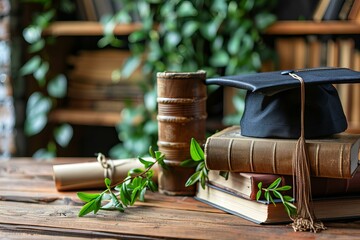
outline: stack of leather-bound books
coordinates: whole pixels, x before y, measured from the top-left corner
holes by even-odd
[[[280,178],[278,187],[291,185],[292,189],[283,193],[295,198],[294,205],[297,205],[296,198],[296,180],[299,171],[294,164],[297,160],[300,151],[299,142],[303,141],[310,182],[309,190],[312,208],[317,219],[326,220],[360,218],[360,171],[358,171],[359,161],[360,134],[354,134],[346,132],[347,124],[337,92],[332,84],[351,83],[356,83],[360,81],[360,73],[349,69],[337,68],[322,68],[320,69],[307,69],[279,72],[257,73],[207,79],[207,84],[216,84],[241,88],[248,90],[245,102],[245,110],[239,126],[229,127],[208,137],[204,149],[206,166],[209,170],[208,181],[205,189],[199,186],[196,195],[197,199],[236,215],[258,223],[271,223],[290,222],[291,220],[280,200],[275,197],[274,203],[265,199],[262,193],[262,198],[258,199],[259,186],[264,189]],[[227,179],[220,175],[220,172],[229,172]]]

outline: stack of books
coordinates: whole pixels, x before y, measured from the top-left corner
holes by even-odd
[[[70,79],[68,89],[68,105],[73,108],[91,110],[120,112],[128,103],[137,104],[143,102],[143,92],[140,86],[140,82],[144,80],[140,67],[128,78],[121,77],[120,71],[126,59],[130,56],[130,51],[122,50],[104,49],[106,50],[86,51],[82,51],[76,55],[71,56],[67,62],[73,67],[69,74]]]
[[[292,185],[292,161],[297,140],[289,139],[276,139],[244,137],[240,132],[240,127],[234,126],[225,129],[209,137],[205,145],[205,162],[209,172],[209,180],[205,189],[199,187],[195,198],[228,212],[258,223],[278,223],[291,221],[281,202],[275,205],[264,200],[256,201],[256,194],[258,190],[258,183],[262,182],[265,188],[280,176],[282,185]],[[357,170],[359,163],[360,134],[340,133],[328,138],[306,140],[307,144],[310,164],[313,206],[316,217],[322,220],[345,219],[360,217],[360,174]],[[219,171],[230,171],[228,180],[219,175]],[[292,191],[285,194],[292,195]]]

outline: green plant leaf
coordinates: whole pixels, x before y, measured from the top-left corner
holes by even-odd
[[[138,168],[133,168],[128,171],[128,176],[137,175],[135,174],[140,174],[144,171],[142,169]]]
[[[49,63],[45,61],[43,61],[40,65],[38,69],[37,68],[33,74],[34,78],[36,79],[40,86],[44,86],[45,82],[45,80],[44,80],[49,69]]]
[[[273,198],[269,192],[268,199],[269,197],[269,200],[274,204],[272,205],[276,205]]]
[[[156,159],[155,152],[150,144],[149,149],[149,153],[152,158]]]
[[[155,159],[158,160],[162,160],[166,157],[165,156],[162,152],[158,151],[155,151]]]
[[[256,195],[256,200],[258,201],[260,199],[262,192],[262,190],[258,190],[257,194]]]
[[[185,23],[182,29],[182,33],[183,37],[188,38],[186,37],[191,37],[199,28],[199,23],[195,21],[189,21]]]
[[[105,184],[107,188],[111,188],[111,180],[109,178],[105,178],[104,181]]]
[[[33,25],[29,25],[28,27],[24,28],[23,32],[22,33],[24,39],[27,43],[32,44],[36,43],[36,42],[40,41],[42,33],[42,31],[41,27]]]
[[[180,42],[182,38],[180,34],[178,33],[180,32],[171,31],[173,32],[170,32],[166,35],[164,40],[165,46],[166,47],[170,49],[171,49],[177,46]]]
[[[276,16],[270,13],[267,13],[263,12],[265,13],[260,13],[255,16],[255,21],[257,28],[261,31],[265,30],[268,27],[273,23],[276,21]]]
[[[241,39],[245,33],[245,29],[240,26],[239,26],[238,30],[235,31],[235,32],[230,38],[228,42],[227,48],[229,53],[234,55],[238,53],[240,50],[241,45],[240,42]]]
[[[269,201],[270,203],[270,195],[269,191],[265,191],[264,194],[264,196],[268,203]]]
[[[277,178],[274,182],[269,185],[268,189],[276,189],[279,185],[280,184],[282,179],[281,178],[280,176],[279,178]]]
[[[203,190],[204,188],[205,190],[206,184],[206,182],[207,178],[202,170],[200,173],[200,177],[199,181],[200,179],[200,184]]]
[[[56,153],[54,151],[50,151],[50,150],[43,148],[38,149],[35,153],[34,153],[32,157],[35,159],[52,159],[56,157]]]
[[[96,199],[94,199],[84,205],[81,209],[78,215],[80,217],[84,216],[93,211],[95,212],[95,210],[97,206],[98,203],[97,203]]]
[[[289,202],[286,202],[286,205],[290,207],[290,208],[297,209],[297,207],[293,204]]]
[[[185,160],[180,163],[180,166],[185,167],[194,167],[198,166],[198,162],[195,161],[191,159],[187,159],[189,160]]]
[[[284,185],[286,186],[282,186],[277,188],[276,187],[277,191],[287,191],[291,189],[292,187],[288,185]]]
[[[146,37],[146,32],[144,31],[136,31],[132,33],[131,33],[128,38],[131,43],[133,43],[141,41],[145,39]]]
[[[230,172],[226,171],[220,171],[219,174],[221,176],[224,178],[226,179],[224,180],[228,180]]]
[[[88,193],[82,192],[78,192],[77,195],[79,199],[85,202],[89,202],[95,199],[101,195],[97,193],[96,194],[94,193]]]
[[[158,185],[157,187],[156,183],[151,180],[149,180],[148,184],[149,188],[152,192],[156,192],[158,189]]]
[[[140,193],[139,195],[139,199],[142,203],[143,202],[145,201],[145,194],[147,189],[145,188],[143,188]]]
[[[141,187],[139,186],[135,188],[134,189],[131,194],[131,198],[130,205],[133,205],[138,197],[141,191]]]
[[[29,53],[33,53],[41,51],[45,47],[46,43],[44,39],[39,39],[41,40],[37,41],[31,45],[30,45],[28,49]]]
[[[152,111],[156,111],[157,105],[157,93],[155,89],[151,91],[146,92],[144,96],[145,106],[147,110]],[[157,130],[157,124],[152,128]],[[154,121],[149,121],[152,122],[156,122]],[[155,127],[156,125],[156,129]]]
[[[273,190],[273,193],[275,197],[280,199],[283,200],[283,197],[280,192],[279,192],[275,190]]]
[[[24,130],[26,134],[26,135],[31,136],[35,135],[42,131],[45,127],[48,121],[47,115],[45,114],[37,114],[37,115],[26,118],[24,125]]]
[[[190,186],[196,183],[200,178],[201,172],[197,171],[199,172],[196,172],[191,176],[190,177],[185,184],[186,187]]]
[[[191,157],[194,161],[198,161],[203,160],[205,159],[203,150],[202,149],[197,141],[193,138],[191,140],[190,149],[190,153]]]
[[[148,168],[154,164],[154,162],[146,160],[140,157],[138,158],[140,162],[144,165],[145,168]]]
[[[141,62],[141,58],[137,56],[132,56],[127,59],[122,67],[121,76],[121,78],[126,79],[128,79],[139,66]]]
[[[28,99],[26,109],[26,113],[27,117],[35,116],[39,114],[47,114],[50,110],[52,106],[52,103],[50,99],[39,92],[33,92]]]
[[[210,61],[211,65],[215,67],[223,67],[227,65],[229,61],[229,56],[227,52],[223,50],[220,50],[216,52],[211,56]]]
[[[288,202],[290,202],[294,201],[294,198],[290,196],[286,195],[282,197],[285,199],[284,200]]]
[[[177,10],[177,13],[179,17],[186,17],[195,16],[199,13],[198,12],[195,8],[191,2],[192,1],[183,1],[180,5]]]
[[[219,16],[210,21],[202,26],[200,29],[202,34],[206,39],[210,41],[216,37],[218,30],[222,21],[222,17],[220,16]]]
[[[66,75],[60,74],[54,78],[50,80],[48,85],[47,88],[49,95],[55,98],[62,98],[66,96],[67,88],[67,80],[65,76]]]
[[[203,161],[199,161],[197,162],[198,164],[195,170],[196,171],[203,171],[201,170],[206,169],[205,162]]]
[[[50,10],[43,12],[40,14],[36,15],[34,22],[35,22],[35,25],[40,26],[42,28],[44,28],[48,26],[51,20],[55,15],[55,9],[50,9]]]
[[[71,125],[67,124],[62,124],[62,125],[56,128],[54,132],[55,141],[62,147],[64,148],[64,147],[68,146],[69,143],[72,138],[73,134],[73,129]]]
[[[40,65],[42,61],[40,57],[41,56],[36,55],[30,59],[19,69],[20,75],[24,76],[30,74],[34,73],[40,66]]]
[[[128,188],[126,183],[124,183],[121,185],[120,192],[120,197],[122,202],[125,206],[129,205],[129,204],[131,201],[131,195],[129,193]]]

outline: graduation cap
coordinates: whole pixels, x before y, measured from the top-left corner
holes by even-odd
[[[360,83],[360,72],[345,68],[313,68],[294,70],[244,74],[206,79],[206,84],[214,84],[233,87],[248,90],[245,101],[245,109],[240,123],[241,135],[253,137],[265,137],[298,138],[295,155],[293,162],[293,169],[295,192],[297,207],[297,215],[292,217],[294,222],[292,225],[295,231],[311,231],[316,232],[325,228],[321,222],[315,221],[315,217],[310,203],[311,199],[311,191],[310,172],[305,138],[322,137],[345,131],[347,127],[347,123],[337,91],[332,84],[353,83]]]
[[[212,78],[206,80],[206,84],[215,84],[248,90],[245,101],[245,109],[240,123],[242,135],[252,137],[268,137],[291,138],[299,138],[300,134],[301,110],[300,81],[293,76],[295,75],[300,77],[304,80],[306,97],[304,112],[305,138],[315,138],[324,137],[345,131],[347,127],[347,123],[339,97],[336,88],[331,84],[352,83],[360,82],[360,73],[346,68],[312,68],[306,69],[245,74],[233,76],[228,76]]]

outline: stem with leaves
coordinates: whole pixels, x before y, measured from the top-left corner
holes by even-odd
[[[190,151],[191,159],[186,160],[181,163],[181,166],[186,167],[196,167],[195,172],[187,181],[185,184],[186,187],[190,186],[198,182],[200,182],[201,187],[205,190],[206,185],[207,180],[208,182],[208,173],[209,171],[206,166],[205,161],[205,156],[203,150],[197,141],[193,138],[192,137],[190,147]],[[225,172],[221,171],[220,174],[222,176],[226,179],[228,178],[228,172]]]
[[[264,195],[265,199],[269,202],[272,202],[276,206],[273,196],[278,199],[280,199],[283,204],[286,211],[290,217],[295,215],[296,213],[296,207],[292,202],[295,200],[290,196],[284,195],[280,192],[285,191],[291,190],[291,186],[286,185],[284,186],[280,186],[281,180],[280,176],[272,183],[266,188],[263,188],[262,184],[264,183],[260,182],[259,181],[258,187],[258,191],[256,196],[256,200],[258,201],[262,195],[262,194],[264,190]]]
[[[202,149],[198,142],[193,138],[192,137],[190,147],[190,151],[191,159],[186,160],[181,163],[180,165],[184,167],[196,167],[195,172],[194,174],[190,176],[190,177],[185,184],[186,187],[190,186],[196,183],[196,182],[200,182],[201,185],[204,190],[205,188],[206,182],[208,179],[208,170],[206,167],[204,159],[205,159],[203,150]]]
[[[125,208],[134,204],[136,200],[144,201],[146,190],[157,191],[157,185],[152,179],[155,172],[151,169],[156,163],[167,170],[167,167],[164,161],[165,156],[159,151],[154,151],[150,146],[149,152],[154,161],[150,161],[140,157],[138,159],[143,165],[145,169],[137,168],[129,170],[128,175],[124,180],[115,184],[115,188],[113,191],[111,181],[109,178],[105,178],[106,190],[100,193],[90,193],[78,192],[77,195],[80,199],[86,203],[81,209],[78,216],[82,217],[92,212],[95,214],[100,210],[117,210],[124,213]]]

